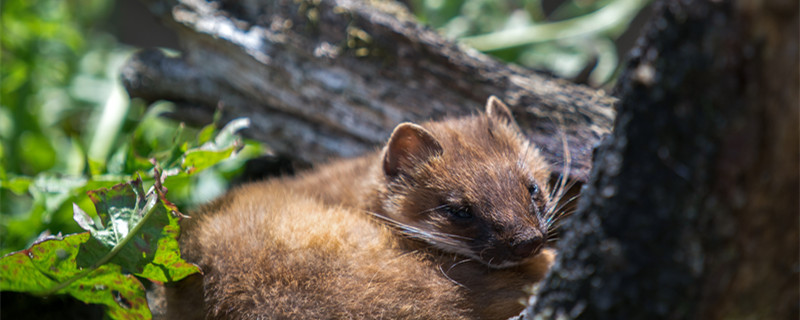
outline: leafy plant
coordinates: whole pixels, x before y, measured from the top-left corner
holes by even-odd
[[[77,204],[72,205],[74,221],[87,232],[67,235],[47,236],[35,242],[30,248],[9,254],[0,259],[0,290],[27,292],[37,295],[68,294],[84,302],[104,304],[112,318],[147,318],[151,316],[144,294],[144,287],[137,277],[160,283],[176,281],[198,271],[197,267],[182,260],[177,239],[180,227],[178,223],[182,216],[177,207],[167,199],[164,184],[167,176],[186,178],[234,156],[243,145],[235,132],[250,125],[248,119],[236,119],[218,131],[213,123],[201,130],[193,148],[187,141],[175,144],[166,152],[160,152],[165,167],[163,175],[157,167],[153,169],[153,185],[145,194],[141,177],[112,187],[89,191],[88,196],[95,208],[96,219],[89,215]],[[156,158],[152,158],[150,166],[156,165]]]
[[[38,295],[67,294],[85,302],[102,304],[107,307],[109,316],[116,319],[131,318],[150,318],[150,313],[142,284],[134,275],[154,281],[165,282],[176,281],[199,271],[198,267],[181,260],[177,239],[181,215],[175,206],[165,198],[166,189],[161,185],[159,174],[156,170],[155,185],[145,194],[142,188],[142,180],[138,179],[106,189],[90,192],[90,196],[100,214],[101,221],[99,225],[75,204],[75,219],[87,232],[62,236],[50,236],[38,241],[30,248],[4,256],[0,261],[0,290],[28,292]]]
[[[38,295],[71,295],[83,301],[105,305],[111,317],[146,311],[141,280],[149,277],[158,282],[179,279],[186,271],[157,274],[170,264],[171,258],[153,255],[147,264],[128,261],[134,251],[123,245],[116,247],[104,240],[117,237],[121,244],[126,237],[112,236],[109,226],[120,227],[117,216],[133,229],[143,211],[131,210],[109,214],[111,208],[101,209],[101,193],[86,193],[101,188],[113,193],[116,185],[142,177],[142,191],[155,184],[152,158],[160,164],[167,179],[162,186],[170,190],[169,201],[179,208],[185,209],[212,199],[224,191],[229,180],[238,173],[244,161],[264,153],[264,147],[253,141],[243,142],[233,133],[248,124],[245,119],[219,130],[219,119],[202,129],[190,128],[160,116],[171,109],[170,103],[159,102],[151,106],[129,99],[119,83],[119,67],[134,50],[117,43],[113,36],[100,29],[114,2],[106,0],[83,2],[9,0],[4,2],[0,11],[3,32],[0,71],[0,238],[0,255],[22,250],[3,259],[0,277],[0,290],[29,292]],[[14,298],[23,304],[19,311],[40,310],[59,299]],[[169,253],[173,257],[180,257],[176,243],[150,242],[167,245],[167,249],[147,248],[153,252]],[[72,219],[77,209],[87,215],[78,214],[83,226],[94,226],[95,238]],[[12,306],[4,305],[2,318],[16,316],[7,312]],[[163,194],[155,208],[167,206]],[[177,229],[165,226],[162,230],[177,233]],[[24,297],[3,292],[3,297]],[[93,242],[94,250],[81,250]],[[127,235],[142,233],[129,228]],[[141,244],[133,237],[127,243]],[[143,225],[140,230],[157,230]],[[169,216],[154,212],[156,218]],[[101,217],[108,213],[109,221]]]
[[[253,142],[244,143],[232,133],[248,125],[247,119],[235,120],[221,130],[217,128],[217,123],[211,124],[200,130],[173,124],[159,115],[168,110],[169,105],[159,104],[151,108],[134,127],[122,130],[120,141],[116,143],[116,150],[108,156],[108,160],[88,165],[94,171],[83,175],[67,175],[44,172],[32,177],[26,176],[16,176],[0,181],[0,193],[18,207],[3,211],[3,218],[0,222],[0,235],[3,245],[2,253],[18,250],[31,244],[42,230],[51,230],[72,233],[82,230],[72,222],[72,203],[76,203],[92,215],[96,215],[86,191],[109,187],[132,179],[139,174],[144,177],[153,176],[149,172],[153,166],[150,159],[155,159],[171,177],[165,184],[171,191],[171,200],[180,207],[186,208],[212,199],[224,191],[226,181],[238,171],[246,159],[262,154],[265,150],[260,144]],[[227,161],[238,149],[243,149],[240,156]],[[208,187],[208,177],[212,177],[213,185]]]
[[[80,163],[73,157],[85,142],[75,138],[76,131],[81,130],[76,121],[90,116],[95,106],[103,106],[108,100],[115,75],[110,75],[106,67],[116,65],[115,60],[120,60],[130,49],[119,48],[114,40],[107,34],[95,29],[94,25],[109,13],[113,2],[107,0],[73,1],[45,0],[37,1],[9,0],[3,2],[0,12],[3,35],[0,39],[2,50],[0,57],[0,137],[2,143],[0,147],[0,180],[13,173],[31,176],[49,170],[74,173],[80,171]]]

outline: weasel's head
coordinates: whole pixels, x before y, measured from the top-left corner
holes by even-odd
[[[396,127],[383,153],[382,166],[386,187],[381,196],[381,211],[379,215],[409,236],[426,242],[439,249],[471,258],[495,268],[515,266],[538,254],[546,241],[548,223],[546,215],[551,204],[548,183],[550,172],[549,167],[539,152],[521,133],[508,107],[495,97],[490,97],[484,113],[479,115],[418,125],[406,122]]]

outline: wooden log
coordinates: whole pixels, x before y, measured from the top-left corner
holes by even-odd
[[[571,160],[571,176],[582,181],[588,173],[592,148],[611,127],[615,99],[598,91],[512,65],[506,65],[473,50],[445,40],[434,31],[418,24],[404,6],[392,1],[316,0],[236,1],[209,2],[197,0],[159,1],[148,0],[146,5],[178,32],[183,49],[178,57],[169,56],[158,50],[146,50],[135,55],[123,69],[123,82],[130,95],[150,101],[165,99],[175,102],[177,108],[172,117],[195,124],[208,123],[218,105],[224,105],[224,118],[249,117],[254,125],[244,134],[262,141],[278,152],[306,162],[319,162],[331,157],[349,157],[359,155],[385,142],[394,126],[403,121],[422,121],[477,112],[491,94],[498,96],[510,106],[529,138],[542,148],[559,173],[564,169],[565,157],[562,136],[566,139]]]

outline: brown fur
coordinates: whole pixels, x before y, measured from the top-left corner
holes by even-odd
[[[393,318],[424,319],[438,314],[448,318],[459,318],[464,311],[457,306],[464,306],[456,285],[437,275],[438,271],[418,254],[408,254],[399,248],[391,231],[353,210],[322,205],[319,201],[286,190],[280,183],[263,183],[244,186],[229,193],[222,206],[208,214],[199,216],[186,228],[191,234],[183,243],[185,257],[200,264],[204,270],[203,288],[207,317],[212,318],[254,319],[259,318]]]
[[[208,318],[302,318],[505,319],[522,311],[523,288],[543,278],[555,255],[551,249],[540,250],[549,227],[540,219],[549,202],[547,182],[550,171],[538,151],[521,136],[506,107],[491,99],[486,114],[418,125],[404,124],[397,127],[386,149],[358,159],[336,162],[300,176],[247,185],[233,190],[224,197],[196,213],[185,224],[181,244],[185,258],[202,266],[204,274],[168,290],[168,316],[178,318],[204,315]]]

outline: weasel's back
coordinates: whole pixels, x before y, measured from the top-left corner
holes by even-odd
[[[209,318],[261,319],[268,318],[385,318],[426,319],[439,318],[456,319],[469,317],[460,290],[464,290],[448,280],[420,254],[400,250],[389,230],[373,222],[366,215],[345,208],[327,206],[307,196],[297,195],[276,183],[261,183],[241,187],[187,221],[181,241],[184,258],[200,265],[205,275],[175,287],[168,296],[184,301],[170,301],[168,315],[172,318],[184,318],[192,314]],[[194,305],[185,299],[192,295],[203,295],[203,306]]]

